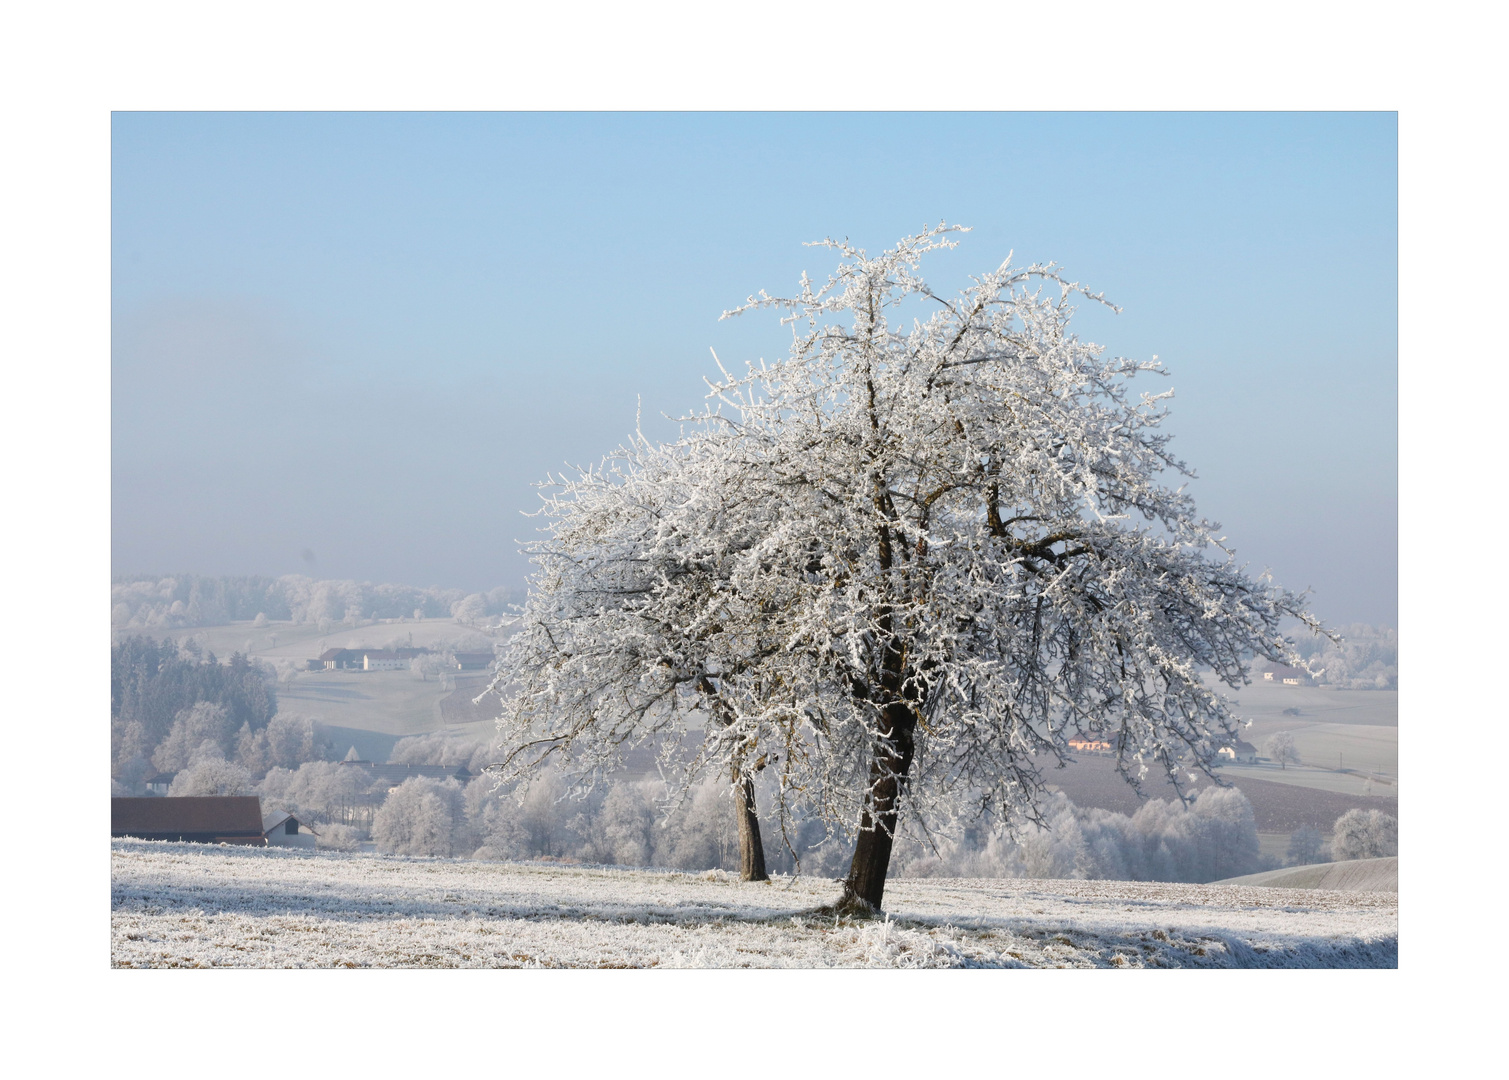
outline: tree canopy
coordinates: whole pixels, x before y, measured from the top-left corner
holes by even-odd
[[[1015,268],[1009,259],[952,298],[936,294],[917,273],[924,254],[954,244],[941,224],[873,257],[846,242],[823,241],[842,261],[821,287],[804,278],[795,297],[760,295],[729,314],[774,307],[794,329],[789,357],[714,381],[709,406],[669,445],[637,437],[602,465],[556,481],[544,507],[547,534],[529,549],[538,571],[501,680],[514,680],[512,706],[500,723],[516,770],[560,753],[589,784],[647,739],[684,781],[711,767],[750,793],[749,778],[770,775],[781,822],[797,806],[857,835],[844,905],[879,907],[893,839],[902,820],[924,831],[980,814],[1008,822],[1035,815],[1047,768],[1068,759],[1072,734],[1100,735],[1115,742],[1118,770],[1133,784],[1154,768],[1180,786],[1193,769],[1212,774],[1215,753],[1236,738],[1238,721],[1214,684],[1241,685],[1254,656],[1299,663],[1279,624],[1287,616],[1318,629],[1299,597],[1245,571],[1181,485],[1191,474],[1160,429],[1169,393],[1133,393],[1133,380],[1163,375],[1159,363],[1113,357],[1069,331],[1074,299],[1105,303],[1046,264]]]

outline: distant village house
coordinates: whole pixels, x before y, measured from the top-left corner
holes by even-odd
[[[1232,745],[1221,747],[1218,751],[1218,758],[1225,763],[1253,764],[1257,762],[1258,756],[1256,747],[1246,741],[1238,739]]]
[[[1076,735],[1069,738],[1068,745],[1071,751],[1082,753],[1111,753],[1114,749],[1114,745],[1107,737],[1099,735]]]
[[[354,649],[330,649],[321,654],[315,662],[311,663],[311,668],[330,670],[406,670],[413,658],[430,653],[428,648],[405,648],[389,650],[358,648]]]
[[[1263,680],[1270,682],[1278,682],[1284,685],[1297,686],[1310,684],[1312,680],[1308,672],[1303,669],[1285,665],[1273,664],[1263,672]]]

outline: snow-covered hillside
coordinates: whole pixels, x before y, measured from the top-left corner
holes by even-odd
[[[1216,885],[1255,886],[1312,889],[1355,890],[1398,893],[1398,857],[1347,860],[1284,868],[1223,880]]]
[[[886,890],[887,920],[843,924],[812,911],[839,896],[834,882],[808,878],[747,885],[718,870],[704,874],[536,863],[512,864],[112,840],[112,964],[118,966],[390,967],[1397,967],[1397,896],[1393,894],[1129,882],[962,879],[892,880]]]

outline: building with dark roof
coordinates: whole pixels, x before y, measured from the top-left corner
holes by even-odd
[[[413,658],[430,653],[428,648],[413,647],[390,650],[361,647],[354,649],[330,649],[321,654],[310,666],[320,666],[329,670],[405,670]]]
[[[1308,685],[1314,682],[1308,670],[1276,663],[1269,665],[1263,673],[1263,680],[1270,682],[1275,682],[1285,685]]]
[[[1218,757],[1220,761],[1251,764],[1257,762],[1258,758],[1257,748],[1252,744],[1237,738],[1232,744],[1221,747],[1218,751]]]
[[[380,764],[359,760],[346,760],[338,764],[348,767],[360,767],[372,775],[375,789],[391,789],[412,778],[419,777],[443,780],[453,778],[464,784],[474,776],[465,766]]]
[[[266,843],[259,798],[255,796],[195,796],[191,797],[111,797],[111,837],[132,837],[141,839],[234,844],[261,846]]]

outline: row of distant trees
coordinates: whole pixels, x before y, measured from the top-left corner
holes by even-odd
[[[736,804],[726,784],[710,780],[692,789],[682,801],[668,808],[666,787],[657,781],[621,781],[583,800],[570,798],[561,774],[547,770],[525,789],[505,789],[485,775],[467,783],[415,778],[396,788],[376,815],[370,832],[380,851],[394,854],[499,860],[558,859],[601,864],[738,872],[739,864]],[[948,836],[906,836],[897,843],[894,871],[904,877],[971,877],[1139,880],[1207,882],[1273,868],[1277,862],[1261,855],[1251,804],[1237,788],[1207,788],[1190,804],[1152,799],[1131,815],[1076,806],[1060,792],[1047,801],[1040,821],[1013,832],[965,829]],[[1350,810],[1336,821],[1329,844],[1319,830],[1307,826],[1293,833],[1286,862],[1291,864],[1397,855],[1397,819],[1376,810]],[[849,843],[827,833],[819,820],[798,820],[785,848],[777,823],[766,821],[766,861],[772,872],[840,876],[848,864]],[[294,774],[271,773],[264,800],[275,787],[291,808],[313,819],[320,811],[296,801],[322,797],[336,799],[354,780],[330,765],[307,765]]]
[[[484,774],[463,785],[454,780],[411,779],[395,790],[377,813],[370,832],[380,851],[396,854],[502,860],[550,858],[602,864],[739,871],[737,800],[726,783],[707,780],[671,804],[664,784],[651,780],[617,782],[583,799],[571,798],[562,774],[548,769],[525,788],[505,788]],[[1150,800],[1130,816],[1101,809],[1077,807],[1061,792],[1048,799],[1039,820],[1015,831],[962,829],[949,835],[906,835],[899,839],[893,857],[896,874],[908,877],[977,877],[1208,882],[1274,868],[1276,861],[1261,855],[1252,806],[1239,789],[1211,787],[1187,805],[1174,800]],[[1329,845],[1318,830],[1307,826],[1293,833],[1286,862],[1292,864],[1398,855],[1397,819],[1378,810],[1350,810],[1335,821]],[[776,821],[765,821],[766,860],[771,872],[841,876],[848,864],[851,843],[831,833],[815,818],[797,820],[784,838]],[[306,766],[298,772],[329,778],[331,766]],[[286,792],[296,792],[300,777],[288,775]],[[414,746],[407,756],[427,756]]]
[[[265,576],[205,576],[186,574],[161,577],[141,575],[118,577],[111,582],[112,625],[118,629],[170,629],[218,625],[247,620],[267,620],[354,625],[374,619],[455,617],[467,622],[481,622],[507,614],[511,606],[522,601],[522,593],[504,588],[469,594],[461,590],[338,580],[317,580],[303,575]]]
[[[115,792],[122,795],[148,771],[176,773],[169,795],[260,795],[267,810],[286,809],[318,828],[321,846],[348,850],[369,837],[383,853],[493,860],[554,859],[616,865],[739,871],[737,804],[726,783],[708,780],[672,800],[666,785],[654,780],[621,780],[578,799],[555,769],[539,773],[526,785],[503,786],[483,771],[497,753],[493,745],[434,734],[401,739],[389,756],[392,763],[464,766],[476,775],[468,782],[414,778],[397,787],[364,823],[352,824],[350,806],[370,798],[374,778],[362,767],[338,763],[317,721],[279,713],[260,729],[235,728],[224,705],[201,701],[178,713],[149,760],[129,764]],[[1076,806],[1060,792],[1046,802],[1039,820],[1014,831],[965,828],[942,834],[905,833],[898,838],[893,865],[901,876],[1210,881],[1270,868],[1259,852],[1254,816],[1248,800],[1237,789],[1208,788],[1189,804],[1153,799],[1130,815]],[[765,855],[770,872],[841,876],[848,862],[850,842],[811,816],[789,822],[764,821]],[[1397,854],[1397,820],[1379,811],[1353,810],[1337,820],[1329,846],[1320,832],[1307,826],[1293,833],[1286,862],[1293,864]]]
[[[379,851],[393,854],[501,860],[556,859],[589,863],[738,872],[740,857],[735,798],[724,783],[706,780],[668,807],[666,786],[657,781],[625,781],[606,786],[584,800],[569,799],[562,775],[552,770],[537,775],[527,787],[508,790],[486,775],[462,784],[455,780],[411,779],[394,790],[375,814],[370,833]],[[1132,816],[1077,808],[1060,793],[1051,800],[1043,823],[1017,832],[907,839],[898,844],[894,866],[902,876],[968,876],[1142,880],[1208,881],[1264,869],[1250,805],[1235,789],[1208,789],[1190,807],[1154,799]],[[281,805],[316,823],[353,794],[361,782],[358,768],[313,762],[295,771],[273,770],[259,789],[265,803]],[[766,862],[772,872],[840,876],[848,863],[850,843],[829,834],[820,820],[802,819],[788,830],[788,849],[775,822],[767,822]],[[343,846],[348,834],[337,827],[335,846]]]
[[[1296,649],[1314,669],[1322,669],[1317,683],[1343,689],[1364,690],[1398,690],[1398,631],[1394,628],[1359,623],[1348,626],[1340,631],[1341,641],[1337,642],[1324,637],[1296,634]]]
[[[178,712],[161,743],[124,758],[111,780],[113,795],[142,795],[147,781],[152,775],[172,775],[169,796],[213,796],[253,794],[265,776],[278,769],[297,769],[310,762],[326,762],[334,748],[315,719],[279,713],[264,728],[235,727],[223,705],[201,702]]]
[[[504,786],[485,773],[464,784],[455,780],[411,779],[394,790],[373,817],[370,834],[380,851],[394,854],[500,860],[547,859],[693,870],[739,870],[738,806],[727,782],[709,780],[675,797],[659,780],[623,780],[576,798],[562,772],[547,768],[525,784]],[[965,828],[946,834],[903,834],[894,855],[897,872],[907,876],[967,876],[1208,881],[1264,869],[1251,805],[1239,790],[1211,788],[1188,805],[1153,799],[1131,816],[1076,806],[1060,793],[1047,800],[1041,819],[1014,832]],[[318,826],[339,848],[350,836],[340,825],[341,808],[364,789],[362,769],[313,761],[296,769],[273,768],[255,789],[269,808],[285,808]],[[764,822],[765,861],[772,872],[841,876],[848,862],[853,839],[836,835],[814,815],[793,820],[784,833],[773,817]],[[480,773],[497,754],[494,746],[436,734],[400,740],[389,759],[396,763],[458,766]]]

